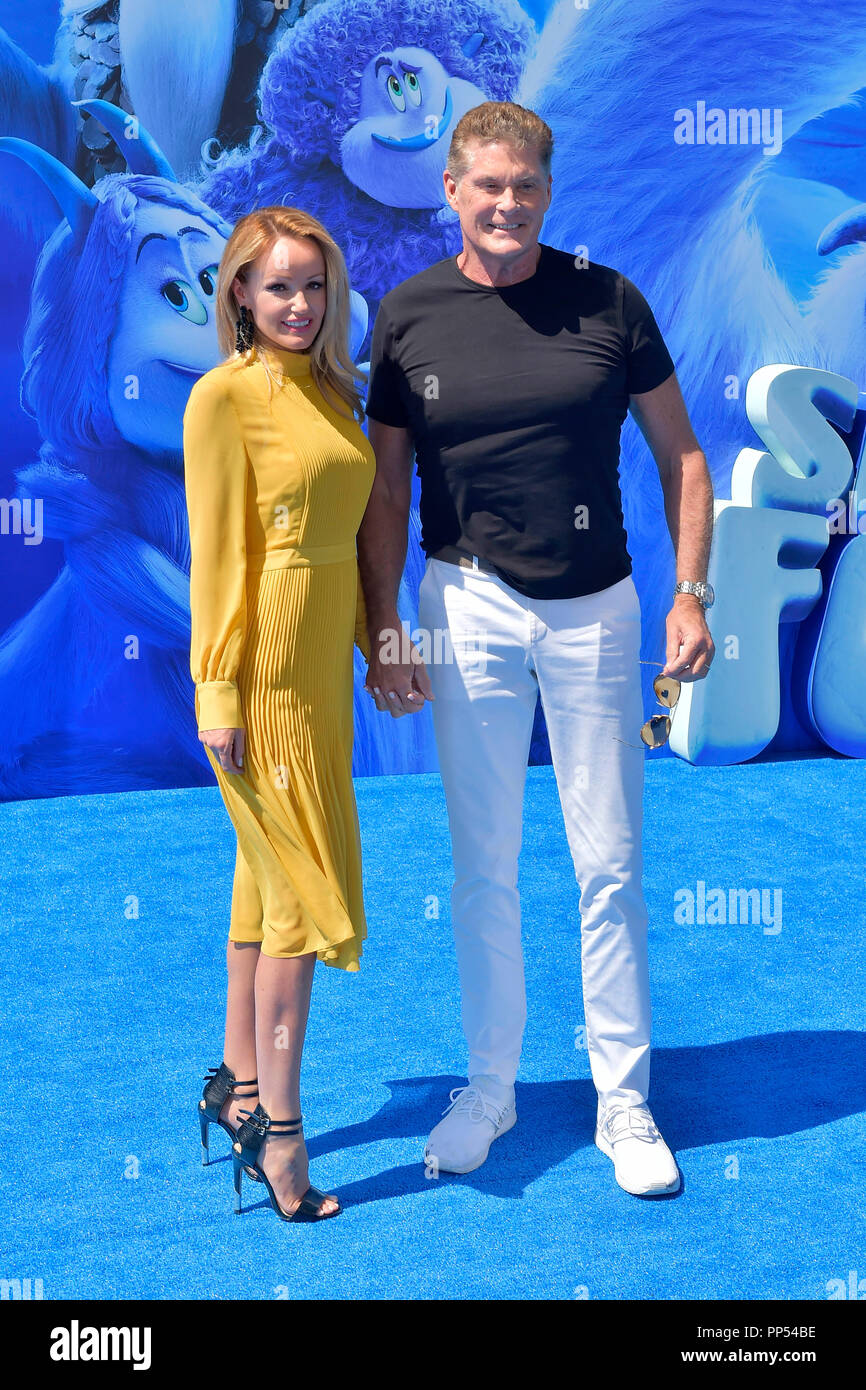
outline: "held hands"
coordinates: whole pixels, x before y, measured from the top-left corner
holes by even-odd
[[[224,770],[236,774],[243,774],[243,759],[245,744],[245,730],[241,728],[225,728],[199,731],[199,738],[215,755]]]
[[[703,679],[709,672],[715,651],[715,647],[706,622],[703,607],[695,595],[678,594],[666,619],[666,662],[662,674],[674,676],[683,683]]]
[[[387,711],[396,719],[405,714],[420,711],[426,700],[435,699],[428,674],[418,650],[408,637],[395,614],[392,627],[380,627],[372,643],[372,654],[363,688],[371,695],[378,710]],[[396,643],[387,641],[389,636],[396,638]],[[390,659],[393,654],[399,656],[399,660]]]

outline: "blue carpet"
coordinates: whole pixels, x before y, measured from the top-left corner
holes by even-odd
[[[246,1214],[233,1217],[228,1139],[212,1128],[213,1166],[201,1169],[195,1107],[205,1069],[221,1060],[225,944],[235,836],[215,787],[35,801],[0,806],[5,875],[0,900],[5,965],[2,1007],[7,1135],[3,1149],[4,1277],[42,1278],[45,1299],[315,1299],[826,1299],[828,1281],[864,1273],[862,1151],[866,1102],[866,1035],[863,1031],[866,782],[863,762],[821,757],[703,769],[672,758],[647,764],[644,879],[650,913],[654,1024],[651,1106],[685,1176],[680,1195],[648,1201],[626,1195],[614,1183],[612,1164],[592,1144],[595,1097],[585,1053],[574,1045],[581,1019],[578,896],[551,768],[529,768],[520,875],[530,1014],[517,1093],[518,1123],[475,1174],[425,1179],[422,1141],[460,1082],[464,1059],[449,912],[450,864],[445,804],[438,774],[357,780],[370,934],[359,975],[318,968],[304,1066],[303,1095],[313,1182],[340,1195],[347,1210],[336,1220],[288,1229],[245,1182]],[[781,889],[781,924],[676,922],[676,892],[716,887]]]

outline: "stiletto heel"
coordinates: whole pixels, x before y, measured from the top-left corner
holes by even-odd
[[[242,1198],[241,1189],[243,1166],[241,1159],[234,1151],[234,1145],[233,1148],[232,1158],[233,1164],[233,1183],[234,1189],[233,1208],[234,1214],[240,1214],[242,1209]],[[255,1180],[260,1182],[260,1178],[256,1175]],[[250,1173],[250,1168],[248,1167],[246,1172]]]
[[[200,1126],[202,1155],[202,1166],[209,1166],[209,1125],[216,1124],[234,1141],[237,1132],[230,1122],[220,1118],[220,1111],[227,1098],[236,1091],[240,1098],[250,1098],[257,1093],[257,1077],[250,1081],[239,1081],[223,1061],[218,1068],[210,1068],[206,1077],[202,1097],[198,1104],[198,1114]],[[248,1175],[255,1181],[260,1181],[258,1174],[251,1170]],[[253,1087],[246,1095],[238,1089],[242,1087]]]
[[[308,1222],[325,1219],[340,1214],[343,1209],[339,1203],[334,1211],[320,1212],[319,1208],[324,1201],[336,1199],[312,1186],[308,1187],[295,1210],[289,1214],[282,1208],[268,1178],[258,1164],[258,1155],[267,1134],[276,1137],[301,1134],[303,1128],[302,1117],[281,1121],[273,1120],[259,1103],[254,1112],[244,1110],[239,1112],[247,1117],[239,1127],[233,1146],[232,1156],[233,1160],[234,1210],[237,1215],[242,1211],[241,1187],[243,1171],[251,1176],[255,1173],[267,1189],[271,1205],[282,1221]]]
[[[199,1114],[202,1154],[202,1166],[209,1166],[209,1153],[208,1128],[210,1120],[200,1107]]]

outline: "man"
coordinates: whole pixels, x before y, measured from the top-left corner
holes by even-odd
[[[399,717],[430,701],[453,844],[452,913],[469,1058],[468,1078],[429,1137],[424,1157],[439,1169],[465,1174],[485,1161],[492,1141],[516,1123],[514,1088],[526,1016],[517,873],[525,776],[536,698],[540,690],[566,829],[580,890],[581,953],[587,1046],[598,1102],[595,1143],[614,1161],[616,1182],[635,1195],[675,1191],[681,1175],[648,1110],[650,1023],[646,909],[641,886],[643,748],[636,740],[643,716],[639,673],[640,615],[623,525],[618,478],[620,427],[630,407],[650,445],[660,473],[681,582],[667,620],[667,674],[690,680],[706,676],[714,649],[704,616],[713,495],[705,458],[693,434],[667,349],[646,300],[629,280],[608,266],[582,262],[537,241],[551,194],[552,132],[535,114],[511,103],[486,102],[466,113],[455,128],[444,178],[448,203],[459,214],[464,250],[403,282],[384,297],[374,329],[367,408],[378,473],[357,542],[373,653],[366,682],[379,708]],[[398,585],[405,562],[413,446],[421,482],[422,545],[428,559],[419,592],[419,627],[432,636],[444,629],[450,642],[429,673],[412,644],[394,660]]]

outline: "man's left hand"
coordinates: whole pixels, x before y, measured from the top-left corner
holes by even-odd
[[[695,595],[683,594],[676,597],[666,620],[667,643],[666,648],[666,664],[662,674],[674,676],[683,683],[704,678],[709,672],[715,649],[707,624],[703,607]]]

